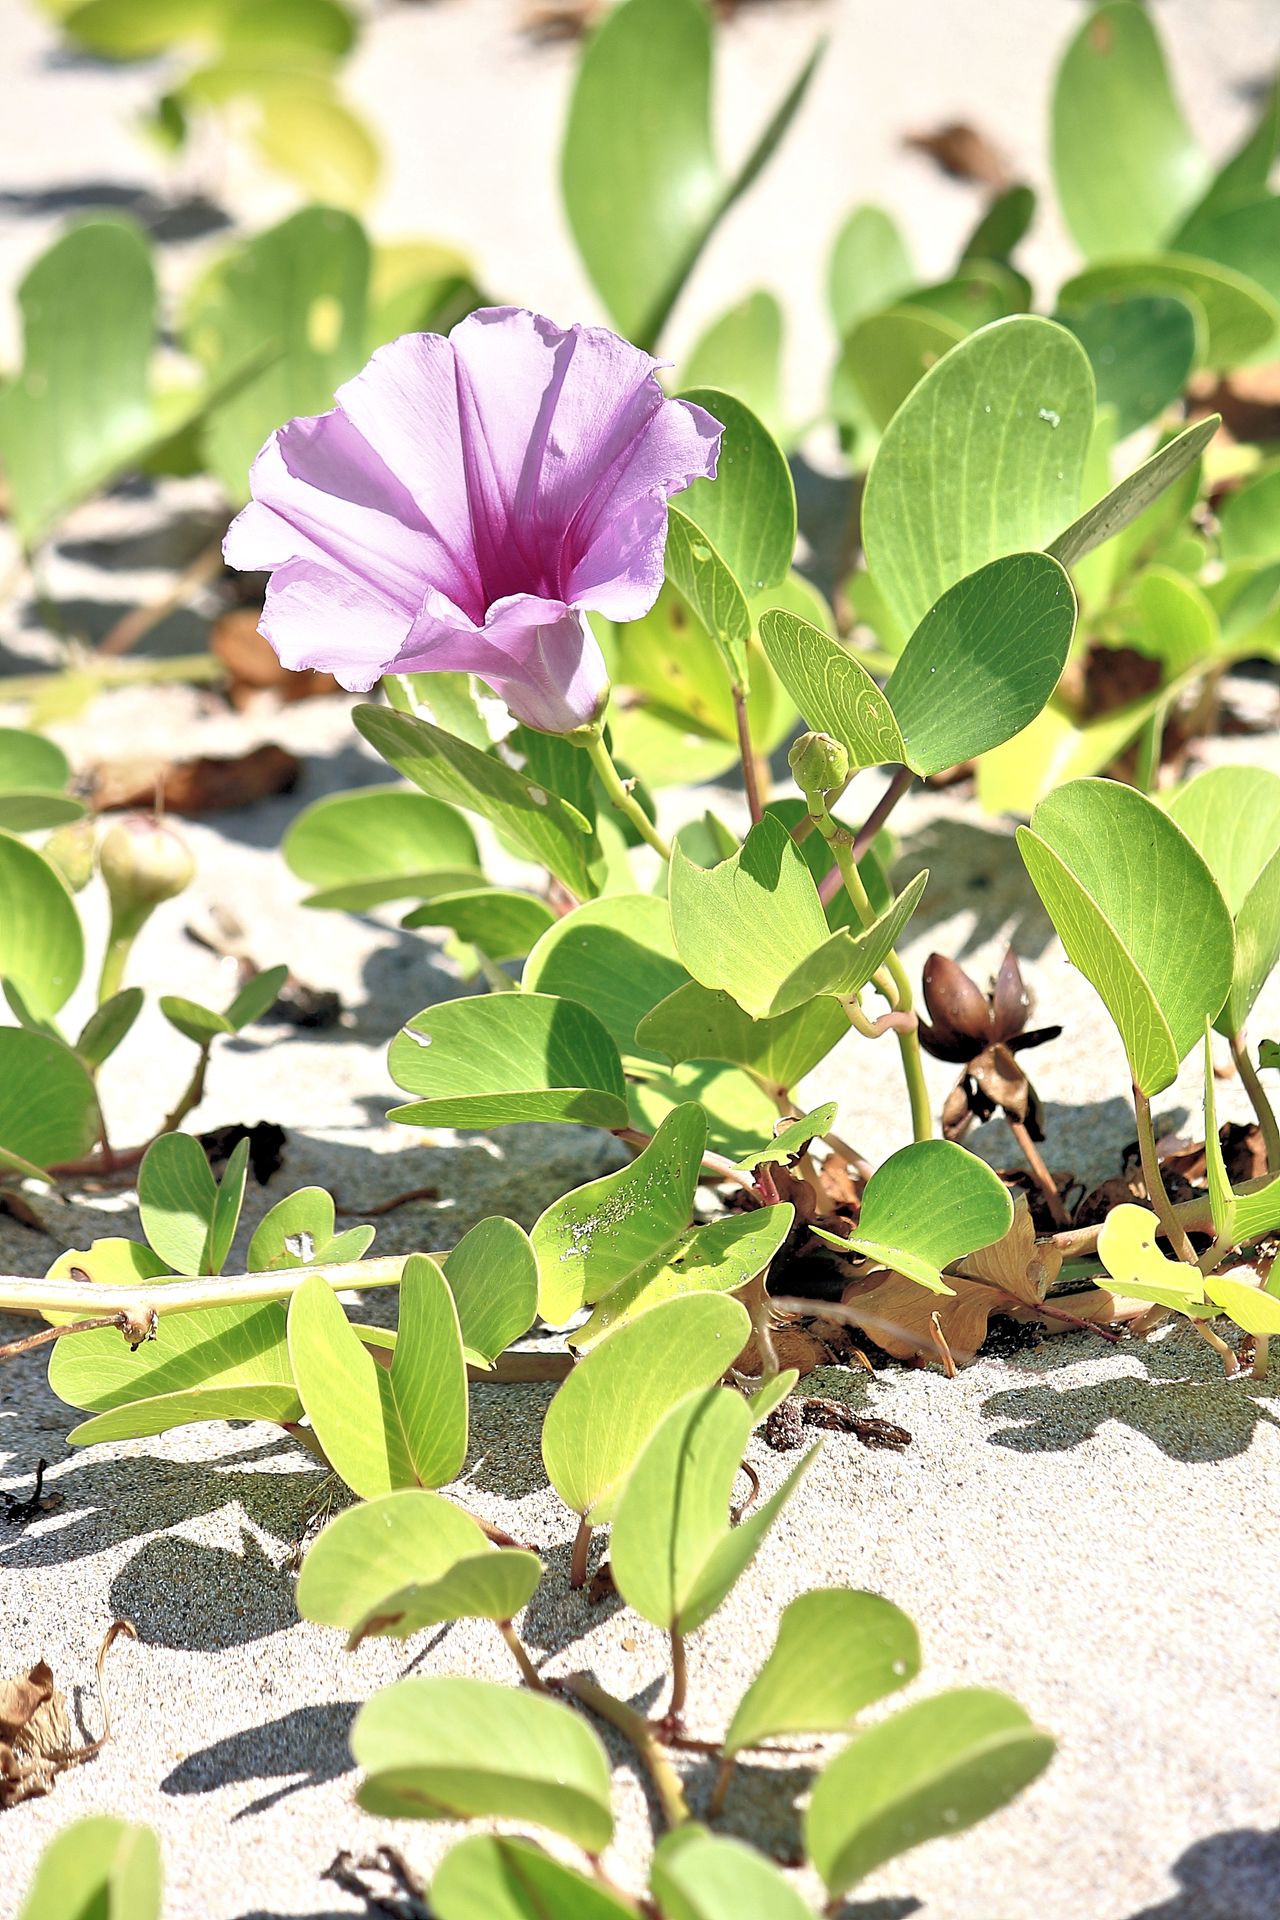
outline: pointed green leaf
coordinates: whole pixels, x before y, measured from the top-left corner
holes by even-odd
[[[954,347],[915,387],[885,432],[868,477],[862,512],[863,539],[870,571],[899,624],[911,632],[948,587],[1000,555],[1042,548],[1077,510],[1094,415],[1094,382],[1087,356],[1073,335],[1046,319],[1019,314],[981,329]]]
[[[258,970],[239,990],[225,1009],[225,1019],[234,1032],[238,1032],[258,1022],[274,1005],[288,977],[288,967],[282,963],[272,967]]]
[[[83,935],[73,896],[58,870],[41,854],[10,834],[0,831],[0,978],[13,981],[36,1016],[51,1016],[62,1007],[78,983],[84,964]]]
[[[162,1863],[158,1837],[152,1829],[107,1816],[89,1816],[76,1820],[56,1833],[43,1850],[17,1920],[161,1920]]]
[[[1076,602],[1069,578],[1056,560],[1043,553],[1020,553],[994,560],[948,589],[915,629],[889,680],[886,693],[902,735],[904,762],[920,775],[933,775],[996,747],[1026,727],[1048,701],[1064,668],[1075,624]]]
[[[1235,955],[1231,988],[1215,1022],[1225,1035],[1239,1034],[1280,956],[1280,776],[1261,768],[1240,766],[1209,769],[1179,789],[1169,801],[1169,814],[1201,854],[1235,921]]]
[[[416,1254],[407,1261],[401,1280],[399,1327],[390,1369],[380,1366],[362,1344],[331,1288],[317,1275],[304,1282],[291,1298],[288,1316],[289,1353],[300,1398],[318,1440],[335,1472],[363,1499],[404,1486],[440,1486],[455,1478],[465,1460],[468,1410],[466,1376],[457,1313],[444,1276],[433,1260]]]
[[[176,1274],[196,1275],[212,1272],[210,1235],[219,1191],[203,1148],[191,1134],[169,1133],[152,1142],[142,1160],[138,1178],[138,1204],[143,1230],[150,1244]]]
[[[952,1293],[941,1277],[941,1270],[952,1262],[1000,1240],[1012,1225],[1013,1209],[1008,1190],[993,1171],[964,1148],[947,1141],[917,1142],[892,1154],[866,1183],[856,1235],[843,1243],[866,1258],[909,1277],[935,1292]]]
[[[95,1070],[114,1052],[132,1028],[143,1006],[144,994],[141,988],[130,986],[111,996],[96,1008],[83,1027],[75,1043],[75,1051]]]
[[[667,1411],[687,1394],[713,1384],[732,1365],[750,1333],[750,1320],[745,1308],[727,1295],[697,1293],[675,1297],[615,1329],[579,1363],[554,1396],[544,1421],[542,1451],[548,1476],[564,1503],[594,1526],[608,1522],[636,1459]]]
[[[637,1044],[676,1063],[689,1060],[724,1060],[742,1067],[771,1087],[787,1092],[848,1034],[849,1022],[840,1004],[829,998],[815,999],[777,1019],[752,1020],[726,992],[688,982],[659,1002],[642,1020],[636,1032]]]
[[[742,1157],[737,1164],[744,1170],[749,1171],[761,1165],[787,1161],[794,1158],[815,1139],[821,1138],[833,1125],[838,1105],[832,1101],[794,1120],[779,1126],[768,1146]]]
[[[207,1251],[208,1271],[215,1274],[220,1273],[230,1252],[242,1206],[247,1178],[249,1147],[248,1137],[242,1137],[232,1151],[217,1190],[210,1220]]]
[[[832,1896],[841,1895],[881,1864],[924,1841],[964,1830],[1010,1802],[1045,1769],[1055,1750],[1052,1738],[1034,1726],[1022,1708],[1004,1694],[968,1687],[920,1701],[854,1738],[823,1772],[814,1788],[805,1819],[806,1848]]]
[[[358,1225],[337,1233],[334,1200],[324,1188],[310,1187],[295,1191],[275,1204],[260,1221],[250,1241],[247,1264],[251,1272],[279,1271],[360,1259],[377,1233],[371,1225]]]
[[[361,911],[384,901],[418,898],[420,879],[433,887],[438,873],[479,871],[479,855],[473,832],[456,808],[422,793],[383,786],[328,796],[305,808],[290,825],[281,848],[291,870],[316,890],[305,904]]]
[[[445,1856],[430,1883],[431,1912],[441,1920],[634,1920],[634,1908],[613,1896],[597,1881],[554,1859],[528,1841],[509,1836],[474,1834],[460,1842]]]
[[[537,1309],[538,1273],[534,1249],[526,1232],[512,1220],[493,1215],[476,1222],[444,1259],[443,1270],[457,1310],[461,1336],[469,1361],[488,1366],[532,1325]]]
[[[546,867],[576,894],[585,898],[596,890],[591,870],[598,854],[598,845],[583,816],[565,801],[491,755],[414,716],[375,706],[360,706],[352,713],[359,731],[383,758],[430,796],[488,818],[522,858]]]
[[[846,747],[854,769],[903,761],[904,748],[896,719],[887,698],[861,662],[845,648],[809,622],[777,609],[761,616],[760,637],[767,659],[810,727],[830,735]]]
[[[841,1589],[819,1589],[799,1595],[783,1610],[773,1648],[736,1708],[722,1747],[726,1758],[778,1736],[839,1732],[847,1728],[864,1708],[906,1685],[920,1670],[920,1646],[915,1626],[902,1611],[877,1594]]]
[[[1221,423],[1220,416],[1213,415],[1180,432],[1062,532],[1051,543],[1048,550],[1063,566],[1070,566],[1131,524],[1142,512],[1196,462]]]
[[[181,1034],[197,1046],[204,1047],[220,1036],[230,1035],[234,1030],[223,1014],[182,996],[162,995],[159,1000],[159,1007],[166,1020]]]
[[[811,1911],[777,1865],[742,1841],[713,1833],[696,1823],[686,1823],[662,1837],[653,1855],[650,1886],[666,1920],[773,1920],[808,1920]]]
[[[543,994],[502,993],[444,1002],[418,1013],[393,1040],[388,1055],[391,1078],[406,1091],[423,1097],[392,1110],[389,1117],[411,1124],[490,1127],[530,1120],[557,1120],[613,1128],[627,1126],[625,1088],[620,1060],[612,1038],[594,1015],[573,1001]]]
[[[545,1826],[593,1853],[602,1852],[613,1834],[609,1763],[597,1735],[580,1715],[551,1698],[481,1680],[453,1676],[407,1678],[373,1696],[358,1713],[351,1732],[351,1751],[366,1777],[357,1794],[359,1805],[377,1816],[433,1819],[508,1818]]]
[[[8,1156],[39,1169],[77,1161],[91,1150],[101,1131],[101,1116],[95,1087],[82,1059],[62,1042],[42,1032],[0,1027],[0,1157]]]
[[[562,996],[587,1008],[607,1030],[623,1056],[637,1052],[637,1026],[655,1005],[688,981],[686,972],[676,957],[666,901],[654,895],[612,894],[601,900],[590,902],[555,921],[531,952],[521,980],[524,991]]]
[[[724,427],[715,480],[697,480],[681,494],[679,511],[709,538],[747,597],[779,585],[791,569],[797,530],[795,488],[785,454],[762,422],[743,401],[713,387],[684,390],[680,398],[698,405]]]
[[[1206,1016],[1215,1020],[1231,987],[1235,947],[1229,911],[1203,859],[1174,822],[1136,790],[1105,780],[1073,780],[1038,804],[1029,827],[1018,829],[1018,844],[1029,873],[1072,961],[1100,994],[1121,1034],[1136,1084],[1148,1098],[1172,1084],[1181,1061],[1200,1038]]]

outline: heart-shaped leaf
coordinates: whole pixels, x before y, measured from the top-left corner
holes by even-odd
[[[537,1310],[538,1272],[534,1249],[526,1232],[512,1220],[493,1215],[475,1223],[445,1258],[442,1268],[456,1306],[461,1334],[468,1361],[487,1367],[532,1325]]]
[[[581,1716],[550,1698],[476,1679],[452,1677],[409,1677],[373,1696],[357,1715],[350,1734],[353,1756],[366,1775],[356,1798],[365,1810],[379,1816],[436,1819],[506,1818],[529,1822],[551,1829],[595,1855],[604,1850],[613,1832],[608,1758],[596,1735]]]
[[[1203,859],[1174,822],[1136,790],[1107,780],[1075,780],[1044,798],[1017,837],[1024,862],[1071,959],[1103,999],[1123,1038],[1135,1084],[1148,1099],[1172,1083],[1181,1061],[1202,1036],[1205,1018],[1216,1019],[1232,984],[1234,945],[1229,911]]]
[[[388,1057],[391,1076],[399,1087],[423,1097],[391,1111],[390,1117],[408,1124],[491,1127],[529,1120],[564,1121],[615,1128],[628,1125],[624,1080],[616,1045],[595,1015],[573,1001],[543,994],[502,993],[444,1002],[418,1013],[393,1040]]]
[[[317,1186],[298,1190],[275,1204],[260,1221],[250,1241],[247,1263],[250,1272],[280,1271],[359,1260],[374,1239],[376,1230],[370,1225],[358,1225],[337,1233],[334,1201],[328,1191]]]
[[[674,1298],[619,1326],[578,1362],[549,1405],[543,1428],[542,1452],[549,1479],[565,1504],[594,1526],[610,1520],[633,1464],[667,1411],[687,1394],[714,1384],[733,1363],[749,1335],[750,1320],[745,1308],[725,1294],[695,1293]]]
[[[669,874],[671,921],[677,952],[687,971],[705,987],[725,990],[752,1018],[779,1017],[822,995],[849,996],[864,986],[893,950],[923,891],[928,873],[917,875],[888,911],[865,930],[829,932],[818,891],[801,851],[775,816],[767,815],[752,828],[740,852],[710,870],[699,868],[676,845]]]
[[[767,659],[811,729],[829,734],[847,748],[852,768],[902,762],[905,751],[896,718],[884,693],[858,658],[811,623],[787,612],[772,610],[761,616],[760,637]]]
[[[1086,306],[1103,297],[1137,293],[1164,294],[1182,298],[1204,317],[1204,337],[1199,346],[1203,363],[1216,371],[1230,370],[1267,350],[1280,324],[1280,307],[1258,282],[1214,262],[1181,253],[1163,252],[1157,254],[1108,259],[1071,278],[1060,290],[1058,300],[1063,310]]]
[[[33,848],[8,833],[0,832],[0,978],[14,982],[27,1006],[38,1018],[53,1016],[66,1001],[79,981],[84,962],[83,936],[72,894],[57,869]]]
[[[1121,1293],[1191,1315],[1204,1301],[1203,1276],[1197,1267],[1170,1258],[1155,1244],[1160,1228],[1156,1216],[1146,1207],[1122,1203],[1108,1214],[1098,1239],[1098,1257]]]
[[[930,776],[975,757],[1013,737],[1045,706],[1063,671],[1074,630],[1076,605],[1070,581],[1057,561],[1042,553],[1017,553],[994,560],[948,589],[915,629],[885,689],[902,737],[904,762],[918,774]]]
[[[740,1840],[714,1834],[695,1823],[686,1823],[662,1837],[654,1853],[651,1869],[651,1887],[666,1920],[753,1920],[809,1920],[810,1910],[777,1865]]]
[[[1051,542],[1048,551],[1064,566],[1072,566],[1080,559],[1131,524],[1142,512],[1198,460],[1220,424],[1220,416],[1214,415],[1183,430],[1085,512]]]
[[[612,894],[601,900],[590,902],[555,921],[530,954],[521,980],[524,991],[561,996],[586,1008],[605,1027],[623,1056],[637,1052],[637,1026],[653,1007],[687,981],[688,976],[675,955],[667,903],[655,895]]]
[[[1230,990],[1214,1024],[1227,1036],[1241,1032],[1264,984],[1280,959],[1280,776],[1260,768],[1238,766],[1209,769],[1179,789],[1169,801],[1169,813],[1204,858],[1232,916],[1235,935],[1235,957]]]
[[[774,1646],[735,1711],[722,1746],[726,1758],[778,1736],[839,1732],[847,1728],[864,1708],[906,1685],[920,1670],[920,1648],[915,1626],[903,1612],[879,1595],[843,1589],[819,1589],[799,1595],[783,1610]]]
[[[318,1275],[306,1280],[291,1298],[288,1316],[289,1355],[299,1395],[316,1436],[334,1471],[363,1499],[402,1487],[443,1485],[457,1476],[465,1459],[468,1418],[467,1384],[458,1316],[443,1273],[432,1259],[416,1254],[407,1261],[401,1278],[399,1326],[390,1369],[379,1366],[361,1342],[331,1288]]]
[[[509,1836],[475,1834],[461,1841],[444,1857],[430,1884],[431,1911],[441,1920],[550,1920],[634,1920],[634,1908],[611,1894],[597,1881],[554,1859],[528,1841]]]
[[[78,1160],[91,1150],[101,1131],[101,1115],[93,1080],[79,1056],[54,1037],[22,1028],[4,1028],[0,1030],[0,1163],[35,1171]]]
[[[1082,342],[1095,374],[1098,408],[1114,409],[1116,438],[1122,439],[1157,417],[1182,394],[1198,357],[1197,315],[1186,300],[1168,294],[1141,294],[1109,296],[1082,308],[1061,312],[1058,317]]]
[[[1087,259],[1160,248],[1206,185],[1208,168],[1173,95],[1155,26],[1143,7],[1120,0],[1095,9],[1079,28],[1061,62],[1055,84],[1052,113],[1052,151],[1054,176],[1064,219]]]
[[[1042,1772],[1055,1752],[1052,1737],[1038,1729],[1016,1702],[995,1691],[966,1687],[920,1701],[858,1736],[826,1767],[815,1786],[804,1820],[807,1850],[833,1898],[842,1895],[876,1867],[923,1841],[964,1830],[1008,1803]]]
[[[1078,341],[1063,328],[1037,316],[1017,315],[981,329],[950,350],[915,387],[885,431],[867,480],[862,512],[863,542],[872,576],[903,631],[912,632],[947,589],[998,556],[1043,548],[1077,511],[1094,416],[1094,382],[1087,356]]]
[[[951,1142],[919,1141],[892,1154],[866,1183],[856,1234],[846,1241],[824,1232],[823,1236],[936,1292],[952,1293],[940,1271],[952,1262],[1001,1240],[1012,1224],[1013,1209],[1008,1190],[993,1171],[965,1149]]]
[[[474,1616],[507,1622],[527,1603],[541,1576],[541,1563],[531,1551],[494,1548],[471,1516],[441,1496],[421,1489],[405,1489],[351,1507],[330,1522],[307,1551],[297,1584],[297,1607],[303,1618],[347,1630],[351,1647],[374,1635],[401,1639],[449,1620]]]
[[[480,857],[471,828],[454,807],[420,792],[378,787],[324,797],[304,810],[289,827],[281,848],[292,871],[315,889],[304,904],[360,911],[388,900],[413,899],[438,892],[441,875],[454,874],[460,886],[466,873],[478,876]]]
[[[641,1021],[635,1036],[640,1047],[677,1063],[688,1060],[724,1060],[745,1068],[771,1090],[786,1093],[849,1033],[848,1019],[837,1000],[815,999],[777,1019],[752,1020],[727,993],[690,981],[659,1002]]]
[[[614,1328],[664,1300],[695,1291],[733,1293],[766,1270],[794,1225],[794,1209],[790,1203],[777,1203],[745,1213],[733,1214],[710,1222],[688,1233],[656,1272],[638,1272],[612,1289],[597,1303],[587,1321],[569,1337],[576,1352],[587,1351]]]
[[[619,1591],[630,1606],[662,1630],[684,1636],[693,1633],[718,1609],[755,1554],[771,1524],[818,1449],[810,1449],[774,1493],[733,1528],[728,1522],[733,1486],[751,1430],[768,1409],[718,1386],[690,1394],[666,1414],[632,1468],[619,1502],[610,1538],[610,1561]],[[765,1397],[775,1406],[799,1377],[793,1372],[778,1376]]]
[[[679,511],[708,537],[748,598],[780,584],[791,568],[797,529],[795,487],[785,455],[766,427],[743,401],[715,388],[692,388],[680,396],[708,412],[723,428],[715,481],[697,480],[681,494]]]
[[[70,1920],[70,1916],[94,1916],[94,1920],[161,1920],[162,1865],[159,1840],[153,1829],[105,1815],[80,1818],[56,1833],[42,1853],[17,1920]]]
[[[599,857],[598,844],[588,822],[575,807],[493,756],[415,716],[380,707],[360,706],[352,714],[361,733],[384,759],[430,796],[487,817],[520,856],[547,868],[575,893],[585,898],[597,890],[592,870]]]

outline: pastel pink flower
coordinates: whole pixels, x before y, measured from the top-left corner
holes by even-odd
[[[332,412],[293,420],[270,437],[251,469],[252,500],[228,530],[223,552],[230,566],[271,573],[262,630],[286,667],[327,669],[349,690],[367,690],[387,671],[463,670],[483,679],[522,722],[546,732],[567,732],[597,721],[609,694],[604,660],[586,615],[630,622],[650,610],[662,585],[668,499],[698,478],[714,478],[722,429],[703,409],[666,397],[655,376],[658,362],[606,329],[560,327],[523,309],[491,308],[470,315],[448,335],[409,334],[376,351],[365,369],[338,391]]]

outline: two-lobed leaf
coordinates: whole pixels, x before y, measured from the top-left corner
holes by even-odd
[[[544,994],[502,992],[440,1003],[413,1017],[392,1042],[388,1057],[391,1076],[399,1087],[420,1097],[391,1111],[391,1118],[410,1124],[490,1127],[531,1120],[566,1121],[612,1128],[627,1126],[626,1087],[615,1041],[593,1013],[571,1000]]]

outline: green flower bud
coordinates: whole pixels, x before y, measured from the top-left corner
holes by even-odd
[[[823,795],[841,790],[851,774],[848,749],[827,734],[810,731],[801,736],[792,747],[789,754],[789,765],[797,784],[803,793]]]
[[[58,870],[73,892],[80,892],[92,877],[95,861],[96,823],[91,816],[87,815],[67,823],[51,832],[44,844],[43,854]]]
[[[131,915],[142,909],[143,918],[156,905],[182,892],[195,876],[195,861],[185,840],[171,825],[155,817],[132,815],[115,822],[104,835],[98,853],[99,868],[106,883],[114,915]]]

